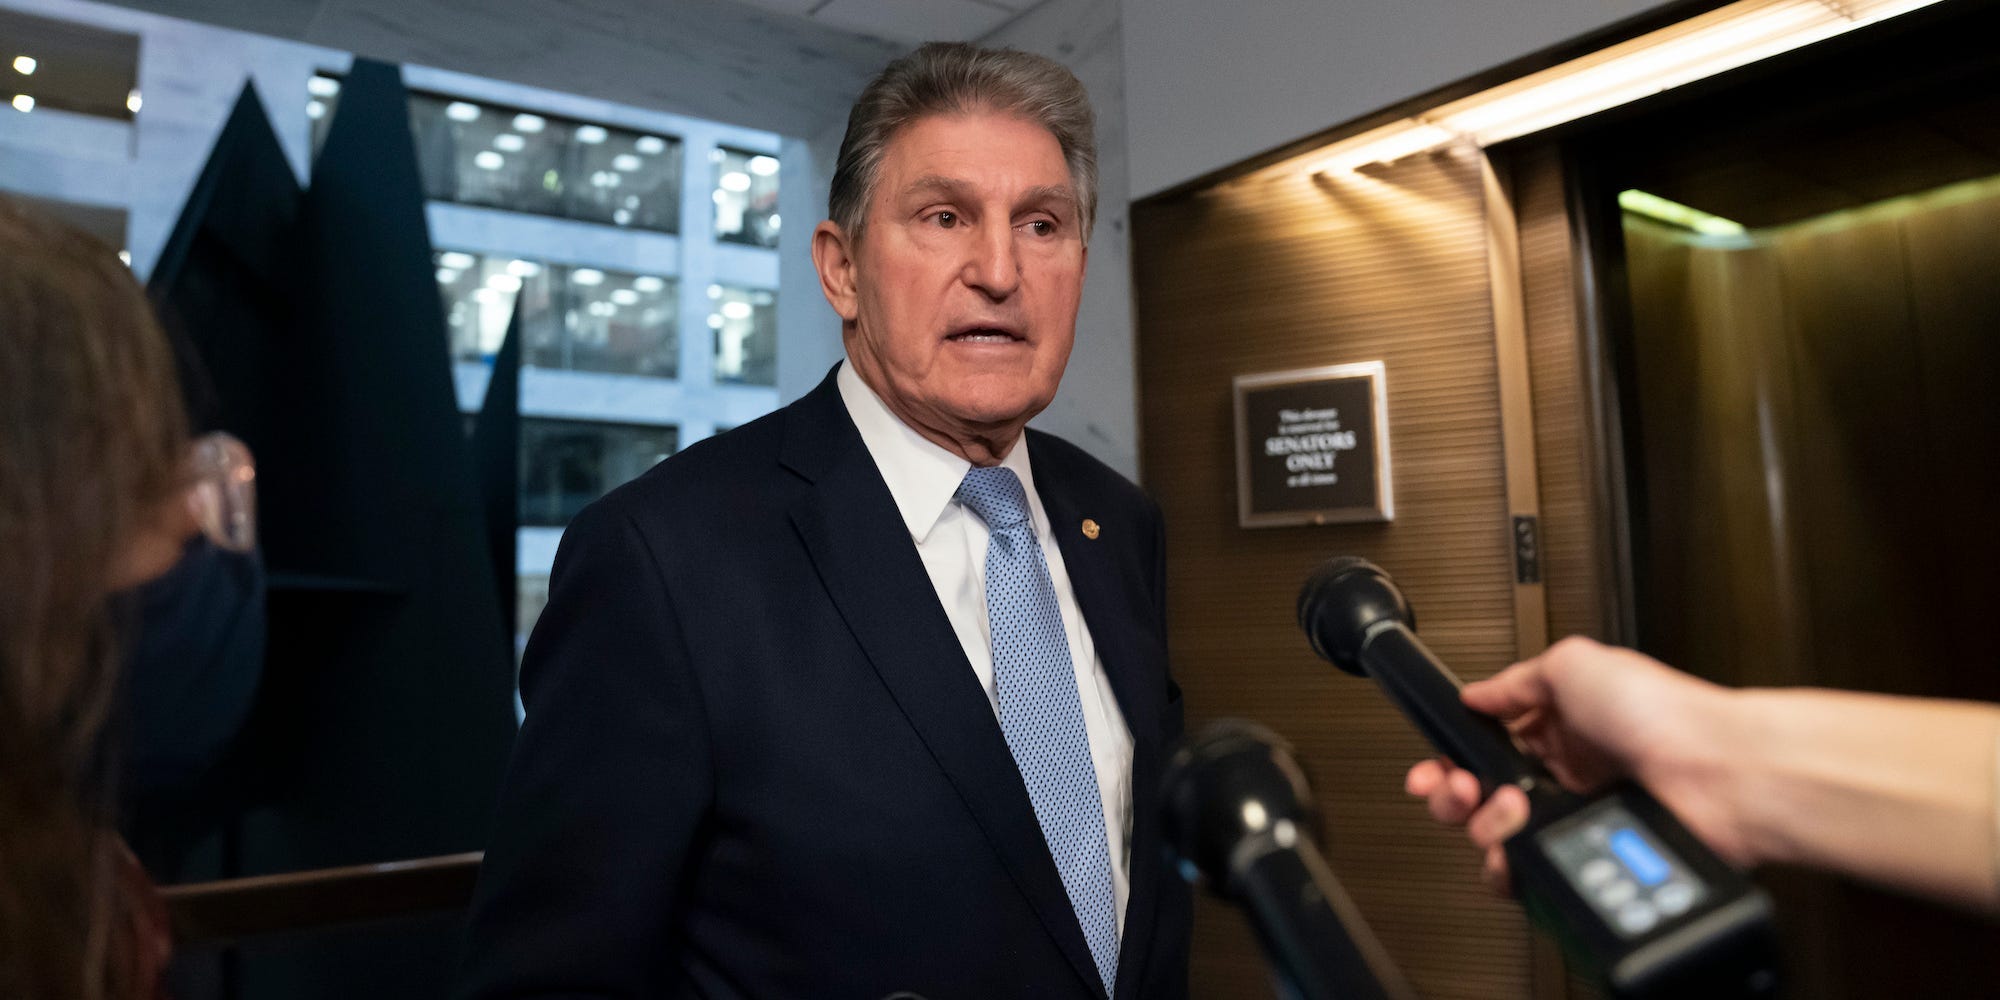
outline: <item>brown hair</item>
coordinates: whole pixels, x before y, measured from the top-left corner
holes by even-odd
[[[930,42],[892,63],[868,84],[853,106],[830,184],[829,218],[853,239],[859,239],[878,173],[890,139],[902,128],[928,115],[993,111],[1018,115],[1046,128],[1058,142],[1070,172],[1085,243],[1094,224],[1097,182],[1095,119],[1085,88],[1069,70],[1045,57],[1010,49],[986,49],[963,43]]]
[[[0,996],[56,1000],[125,1000],[135,988],[118,842],[109,832],[115,819],[104,734],[117,687],[118,659],[110,589],[116,561],[181,485],[187,430],[170,348],[137,281],[109,248],[0,197],[0,555],[8,564],[0,574]]]

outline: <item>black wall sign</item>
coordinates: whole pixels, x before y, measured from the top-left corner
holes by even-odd
[[[1383,364],[1378,361],[1236,377],[1235,382],[1239,524],[1244,527],[1392,520],[1393,510]]]

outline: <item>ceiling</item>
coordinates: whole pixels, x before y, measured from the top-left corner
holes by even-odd
[[[117,119],[131,119],[126,97],[135,88],[140,39],[134,36],[0,9],[0,79],[0,101],[19,93],[35,98],[38,107]],[[27,55],[37,60],[31,74],[21,74],[11,64],[16,55]]]
[[[922,40],[973,40],[985,36],[1043,0],[433,0],[113,0],[120,6],[343,50],[378,59],[435,67],[804,137],[839,128],[859,88],[881,67]]]
[[[737,0],[742,3],[776,13],[802,18],[825,27],[892,40],[913,46],[931,40],[972,41],[991,33],[1043,0]]]
[[[2000,35],[2000,5],[1947,6],[1927,16],[1912,15],[1690,88],[1688,94],[1641,108],[1591,139],[1620,188],[1633,186],[1755,229],[1793,223],[1967,180],[2000,175],[2000,54],[1990,42]]]
[[[2000,175],[2000,96],[1985,94],[1938,95],[1937,103],[1919,108],[1902,107],[1783,127],[1717,134],[1642,173],[1634,185],[1755,229],[1792,223],[1964,181]]]

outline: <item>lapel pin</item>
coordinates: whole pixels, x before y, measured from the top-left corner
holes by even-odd
[[[1099,537],[1101,529],[1097,522],[1092,519],[1087,518],[1082,521],[1081,529],[1084,536],[1088,539],[1094,540]]]

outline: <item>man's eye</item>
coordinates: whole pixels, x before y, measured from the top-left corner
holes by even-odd
[[[1052,235],[1055,230],[1054,224],[1047,220],[1034,220],[1029,225],[1034,234],[1040,236],[1045,236]]]
[[[948,211],[942,211],[935,214],[933,218],[936,224],[942,228],[955,228],[959,221],[956,213]]]

